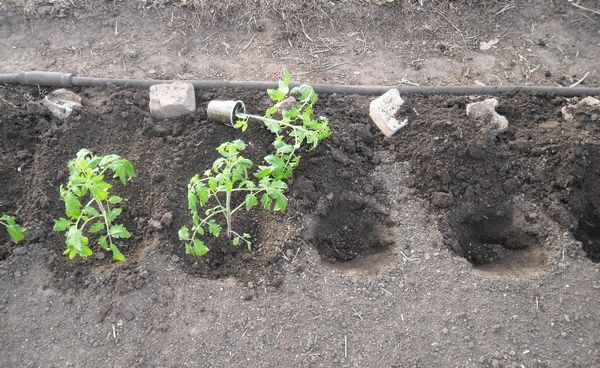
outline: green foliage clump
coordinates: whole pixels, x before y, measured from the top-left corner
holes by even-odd
[[[287,208],[288,200],[284,193],[287,188],[285,180],[291,178],[295,169],[300,163],[300,151],[305,150],[313,150],[331,134],[327,117],[313,117],[313,108],[319,97],[310,85],[302,85],[289,89],[292,78],[288,71],[284,69],[278,88],[266,91],[274,103],[262,116],[241,113],[237,114],[236,128],[246,131],[250,120],[257,120],[276,136],[272,144],[276,150],[264,158],[265,164],[255,168],[252,161],[240,155],[247,145],[241,140],[223,143],[216,149],[220,156],[203,176],[195,175],[188,184],[188,207],[192,216],[192,227],[183,226],[179,231],[179,239],[185,243],[187,254],[202,256],[208,253],[209,249],[200,238],[207,233],[218,238],[224,229],[218,218],[224,222],[226,235],[235,247],[243,241],[250,250],[252,244],[250,234],[237,232],[233,228],[233,216],[240,210],[250,211],[259,204],[267,211],[283,211]]]
[[[123,239],[128,238],[132,235],[122,224],[114,223],[123,210],[116,206],[124,200],[120,197],[109,192],[114,186],[105,180],[106,175],[112,174],[112,178],[118,178],[124,186],[137,175],[130,162],[117,155],[96,156],[87,149],[81,149],[73,160],[68,163],[68,167],[70,174],[67,184],[60,187],[60,194],[65,206],[65,217],[55,220],[53,231],[65,233],[67,249],[63,253],[73,260],[76,256],[87,257],[93,255],[93,251],[90,247],[90,239],[86,234],[97,236],[97,243],[103,250],[111,251],[114,259],[123,262],[125,258],[115,243],[115,239]]]
[[[300,164],[299,151],[304,148],[308,150],[313,150],[325,139],[330,136],[331,131],[326,117],[320,116],[316,118],[313,115],[314,107],[319,97],[311,86],[305,84],[289,89],[292,78],[288,71],[284,68],[283,73],[283,80],[279,81],[279,85],[277,89],[266,90],[274,105],[267,109],[264,116],[248,114],[237,114],[238,120],[235,126],[243,131],[247,129],[249,120],[253,119],[262,123],[275,137],[273,144],[275,152],[265,157],[266,165],[260,166],[257,174],[259,178],[269,176],[282,180],[292,178],[294,169]],[[281,118],[275,118],[278,114]]]
[[[196,237],[205,235],[207,232],[215,237],[219,237],[224,227],[216,220],[220,218],[225,222],[225,233],[235,247],[243,241],[250,250],[251,244],[251,236],[247,233],[240,234],[233,229],[233,215],[242,210],[249,211],[257,205],[260,197],[261,206],[267,210],[280,211],[285,210],[288,201],[283,193],[287,186],[284,181],[268,176],[262,176],[256,181],[249,174],[253,166],[253,162],[239,154],[247,147],[241,139],[221,144],[216,151],[222,156],[215,160],[211,168],[205,171],[204,176],[195,175],[188,184],[188,207],[192,216],[192,224],[191,229],[183,225],[178,234],[180,239],[186,243],[186,253],[201,256],[206,254],[209,250],[205,243]]]

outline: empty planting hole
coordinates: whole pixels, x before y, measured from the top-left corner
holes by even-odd
[[[326,210],[321,213],[315,230],[315,240],[318,251],[322,259],[331,262],[349,262],[363,257],[381,253],[389,249],[393,242],[386,239],[388,216],[376,208],[367,200],[342,196],[333,199]]]
[[[512,208],[492,209],[487,208],[469,214],[453,227],[458,241],[458,252],[472,264],[482,270],[504,273],[518,273],[528,270],[539,268],[547,264],[549,260],[547,252],[538,245],[538,239],[536,225],[527,222],[521,214],[516,217]]]
[[[573,236],[582,243],[582,247],[589,259],[596,263],[600,262],[600,152],[600,145],[594,144],[587,144],[583,146],[581,160],[577,163],[582,173],[579,185],[571,194],[570,205],[572,213],[577,220],[577,227],[573,232]]]

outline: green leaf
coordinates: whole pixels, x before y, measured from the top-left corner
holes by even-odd
[[[232,242],[233,246],[238,246],[240,242],[240,237],[236,237],[232,239]]]
[[[190,236],[188,227],[184,226],[180,228],[180,229],[178,232],[178,236],[180,240],[184,241],[188,241],[190,240]]]
[[[288,200],[286,196],[282,194],[279,194],[275,199],[274,211],[283,211],[286,209],[288,202]]]
[[[113,195],[109,197],[108,200],[109,203],[114,205],[115,204],[121,203],[123,199],[120,197],[116,195]]]
[[[252,193],[250,193],[246,195],[245,200],[245,205],[246,211],[250,211],[252,208],[256,206],[258,202],[257,197]]]
[[[7,230],[11,239],[14,244],[17,244],[24,240],[25,235],[23,229],[17,224],[11,224],[7,225]]]
[[[264,209],[269,210],[270,210],[271,204],[272,204],[272,200],[271,199],[267,193],[264,193],[261,198],[261,202],[263,206]]]
[[[89,231],[91,234],[95,234],[99,232],[104,229],[105,224],[103,222],[97,221],[99,222],[95,222],[89,229]]]
[[[283,83],[287,88],[292,81],[292,76],[288,70],[285,66],[282,66],[283,82]]]
[[[264,158],[264,159],[267,163],[271,164],[274,168],[279,168],[285,166],[285,163],[282,158],[276,155],[269,155]]]
[[[282,90],[276,89],[267,89],[267,93],[274,102],[278,102],[284,99],[286,94]]]
[[[112,185],[103,181],[99,181],[94,185],[90,188],[90,193],[91,191],[92,196],[100,201],[103,201],[107,199],[109,195],[109,191],[112,186]]]
[[[85,257],[90,256],[93,254],[92,250],[88,247],[89,239],[83,235],[80,229],[75,226],[71,226],[68,231],[66,235],[66,243],[68,247],[75,250],[78,255]]]
[[[108,244],[107,240],[107,236],[103,236],[98,239],[98,242],[102,249],[107,250],[107,251],[110,250],[110,246]]]
[[[65,231],[71,226],[72,222],[64,218],[59,218],[57,221],[56,219],[54,224],[53,231],[55,232],[63,232]]]
[[[122,224],[115,224],[117,225],[112,225],[109,230],[109,234],[114,238],[128,238],[132,235],[131,234]]]
[[[108,166],[114,173],[114,177],[118,177],[123,185],[126,185],[128,181],[137,176],[135,171],[133,167],[129,161],[125,159],[120,158],[110,163]]]
[[[85,206],[87,207],[84,207],[82,212],[87,215],[90,216],[94,217],[95,216],[99,216],[100,214],[95,208],[90,206]]]
[[[222,228],[219,224],[213,221],[210,221],[208,224],[208,229],[211,234],[215,237],[217,237],[220,235]]]
[[[208,202],[210,191],[210,189],[202,184],[201,184],[197,186],[196,191],[198,197],[203,205],[204,205]]]
[[[247,130],[248,126],[248,121],[246,120],[239,120],[234,124],[234,128],[239,129],[241,129],[243,133],[244,132]]]
[[[193,240],[193,254],[197,256],[202,256],[208,253],[209,249],[205,244],[205,243],[197,239]]]
[[[111,248],[113,256],[113,260],[114,259],[117,261],[124,262],[126,259],[122,253],[120,251],[116,245],[112,244],[111,244],[110,248]]]
[[[196,211],[197,204],[197,200],[196,195],[193,190],[194,189],[189,189],[188,192],[188,209],[191,211]]]
[[[78,198],[74,194],[70,192],[66,192],[63,197],[65,204],[65,212],[68,217],[76,219],[80,216],[82,206]]]
[[[120,208],[116,208],[112,209],[108,212],[107,217],[108,221],[111,222],[115,220],[122,212],[122,209]]]

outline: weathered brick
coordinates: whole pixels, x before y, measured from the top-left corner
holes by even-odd
[[[400,96],[398,89],[392,89],[371,102],[370,107],[370,116],[379,129],[380,129],[385,136],[390,137],[407,124],[408,119],[406,119],[399,121],[395,116],[399,109],[404,104],[404,100]]]
[[[156,118],[161,119],[173,118],[191,113],[195,111],[196,107],[194,86],[190,83],[182,82],[175,82],[170,84],[158,84],[150,87],[150,99],[149,106],[151,114]]]

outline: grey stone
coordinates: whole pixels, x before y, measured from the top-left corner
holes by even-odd
[[[68,89],[58,89],[48,94],[44,99],[42,103],[54,116],[60,119],[64,119],[70,116],[76,108],[82,108],[81,101],[81,97]]]
[[[150,99],[149,106],[152,116],[159,119],[165,119],[177,117],[188,114],[193,113],[196,109],[195,92],[192,84],[184,82],[175,82],[170,84],[158,84],[150,87]]]

